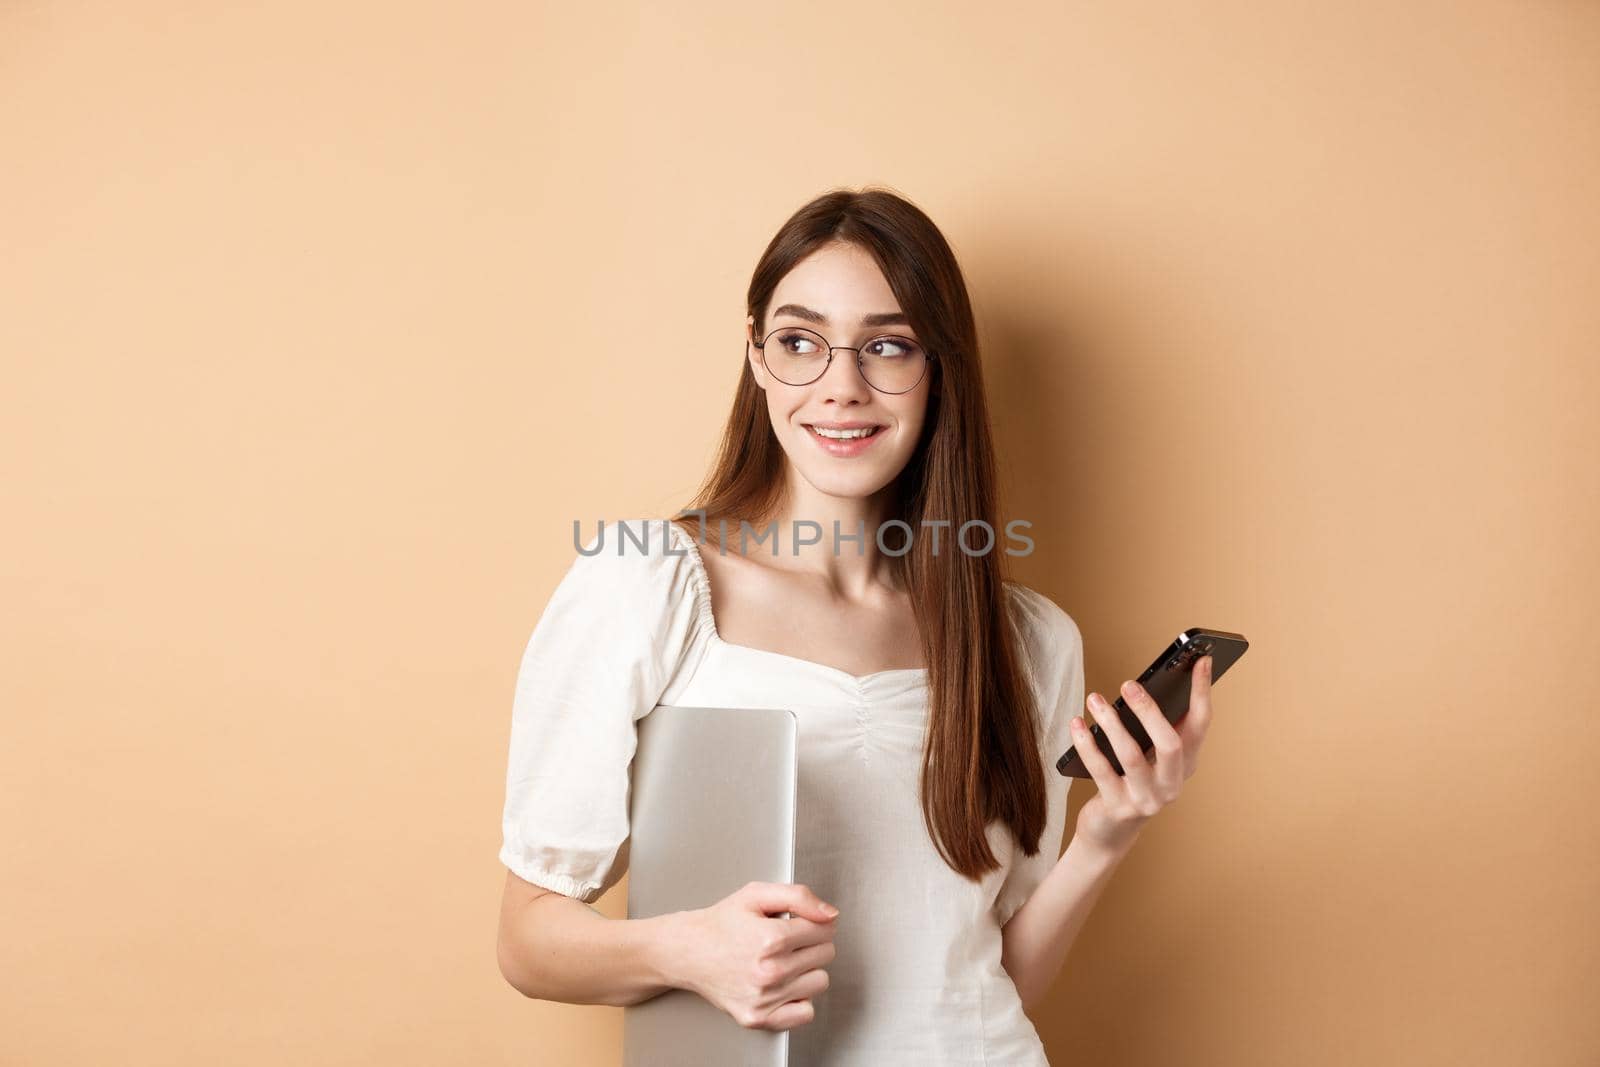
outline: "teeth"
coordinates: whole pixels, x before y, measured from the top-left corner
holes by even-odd
[[[850,439],[868,436],[877,431],[878,427],[871,427],[841,430],[812,426],[812,431],[820,436],[832,439]]]

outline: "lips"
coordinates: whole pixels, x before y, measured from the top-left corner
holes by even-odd
[[[842,458],[856,457],[865,454],[875,447],[877,441],[886,427],[880,424],[859,423],[855,425],[865,428],[874,427],[870,433],[840,438],[827,436],[817,431],[815,425],[827,426],[827,424],[806,424],[808,435],[822,451],[833,457]]]
[[[882,429],[884,424],[876,424],[868,422],[854,421],[856,422],[818,422],[802,424],[810,428],[819,428],[835,430],[847,430],[869,428]]]

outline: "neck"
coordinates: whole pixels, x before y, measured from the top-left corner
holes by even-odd
[[[897,587],[897,558],[879,551],[877,540],[880,524],[889,518],[890,491],[886,489],[867,497],[840,497],[822,493],[811,486],[793,487],[779,504],[765,528],[773,532],[776,543],[775,565],[821,575],[844,598],[859,598],[876,586]],[[884,544],[896,551],[905,543],[905,531],[897,526],[883,531]]]

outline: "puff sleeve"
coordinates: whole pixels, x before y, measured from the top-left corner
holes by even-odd
[[[626,873],[626,855],[616,863],[629,833],[630,768],[636,745],[638,721],[653,709],[687,655],[701,623],[690,562],[682,548],[673,546],[665,520],[622,520],[633,532],[623,536],[617,523],[603,525],[567,569],[538,619],[521,658],[513,699],[500,860],[509,870],[529,882],[588,903],[597,899]]]
[[[1032,664],[1038,698],[1040,755],[1044,769],[1048,816],[1035,855],[1024,855],[1019,844],[997,894],[993,910],[1001,927],[1020,908],[1060,858],[1071,779],[1061,776],[1054,763],[1072,744],[1070,719],[1081,710],[1086,696],[1082,636],[1074,620],[1051,599],[1025,586],[1011,585],[1025,648]]]

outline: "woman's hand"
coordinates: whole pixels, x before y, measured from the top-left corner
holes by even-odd
[[[833,961],[837,911],[803,884],[752,882],[708,907],[677,913],[687,932],[680,942],[677,962],[681,983],[748,1029],[788,1030],[814,1021],[814,1000],[827,990],[830,981],[824,966]],[[788,910],[788,918],[775,914]]]
[[[1192,677],[1189,708],[1174,727],[1146,691],[1134,681],[1124,681],[1121,693],[1153,742],[1149,755],[1143,754],[1110,703],[1096,693],[1090,693],[1086,704],[1113,747],[1125,774],[1118,775],[1109,760],[1101,753],[1081,715],[1075,715],[1071,723],[1074,745],[1098,787],[1098,793],[1082,806],[1076,824],[1076,836],[1116,852],[1129,848],[1146,822],[1178,797],[1183,783],[1196,769],[1199,751],[1211,720],[1210,691],[1212,656],[1197,659]]]

